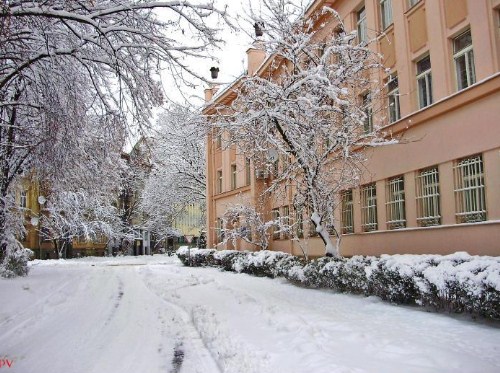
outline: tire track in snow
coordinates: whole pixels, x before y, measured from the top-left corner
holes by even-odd
[[[167,299],[156,292],[152,283],[146,279],[143,273],[150,270],[146,268],[142,268],[136,272],[147,290],[156,298],[174,311],[175,315],[172,320],[183,329],[178,330],[179,339],[183,341],[184,353],[184,358],[183,362],[193,362],[193,368],[197,370],[185,370],[191,373],[228,373],[220,363],[217,353],[212,351],[207,344],[205,339],[194,321],[192,312],[185,309],[179,305]]]
[[[192,276],[187,278],[182,278],[183,282],[169,281],[169,285],[177,284],[177,286],[172,286],[166,287],[163,282],[159,286],[147,280],[148,274],[152,271],[148,268],[144,268],[140,271],[142,274],[142,278],[148,289],[165,302],[177,309],[179,313],[184,315],[184,319],[188,316],[191,325],[206,349],[211,355],[214,361],[216,362],[220,372],[231,373],[237,372],[252,373],[263,373],[267,371],[265,367],[267,357],[254,351],[255,349],[241,343],[239,339],[234,337],[233,333],[223,325],[217,319],[215,314],[211,308],[203,305],[197,305],[193,307],[187,307],[181,304],[177,301],[180,297],[177,291],[183,289],[214,283],[215,279],[200,278]],[[190,350],[186,349],[187,356]]]

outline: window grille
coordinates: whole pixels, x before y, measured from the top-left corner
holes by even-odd
[[[344,191],[341,195],[341,212],[342,216],[341,227],[341,234],[349,234],[354,232],[353,206],[353,194],[352,190],[347,190],[349,191]]]
[[[364,232],[373,231],[378,229],[377,216],[376,193],[376,187],[375,182],[366,186],[362,187],[361,192],[361,200],[362,222],[362,229]]]
[[[400,111],[399,90],[398,83],[398,79],[396,75],[391,75],[388,82],[387,86],[388,90],[388,103],[389,119],[390,123],[396,122],[401,118]]]
[[[392,0],[380,0],[381,15],[382,23],[382,27],[384,30],[393,23],[392,2]]]
[[[458,91],[468,87],[476,82],[474,59],[472,43],[471,32],[468,30],[453,40],[455,68],[456,73],[457,85]]]
[[[416,192],[417,214],[417,224],[422,227],[433,226],[441,224],[440,202],[439,181],[439,175],[437,166],[419,172],[416,177]]]
[[[359,43],[366,43],[368,39],[367,34],[367,23],[365,7],[363,6],[357,13],[357,23],[358,39]]]
[[[466,223],[482,221],[486,220],[486,206],[485,197],[484,174],[484,167],[481,154],[473,157],[468,158],[458,161],[454,168],[455,186],[456,216],[457,223]]]
[[[431,65],[430,56],[428,56],[417,62],[417,80],[419,103],[419,107],[423,108],[433,103],[432,90],[432,82]]]
[[[397,229],[406,227],[405,207],[405,203],[404,180],[403,176],[399,176],[388,180],[386,186],[386,197],[387,225],[389,229]]]

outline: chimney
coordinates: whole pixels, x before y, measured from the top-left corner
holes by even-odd
[[[217,92],[220,86],[212,85],[210,87],[205,89],[204,91],[205,95],[205,102],[210,102],[214,96]]]
[[[248,65],[247,71],[248,69],[248,76],[253,76],[257,70],[262,64],[266,57],[266,53],[263,48],[262,44],[257,41],[246,51],[247,55]]]

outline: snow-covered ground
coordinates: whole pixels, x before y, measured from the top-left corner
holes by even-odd
[[[218,271],[214,268],[184,268],[177,259],[164,256],[149,257],[97,258],[61,261],[34,261],[28,277],[0,281],[0,364],[8,359],[12,366],[0,365],[0,372],[75,373],[109,372],[216,373],[378,373],[426,372],[439,373],[500,372],[500,327],[427,312],[413,308],[388,305],[376,299],[298,288],[279,279],[274,280]]]

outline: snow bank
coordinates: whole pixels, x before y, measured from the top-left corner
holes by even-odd
[[[464,312],[477,316],[500,320],[500,257],[474,256],[461,252],[445,256],[435,255],[384,255],[380,257],[322,258],[306,263],[297,257],[285,253],[272,251],[244,252],[230,250],[220,251],[191,249],[189,254],[187,250],[178,250],[177,255],[185,265],[198,266],[211,266],[234,272],[269,277],[284,277],[298,285],[315,288],[327,288],[342,292],[378,296],[382,299],[399,304],[420,305],[437,310],[460,313]]]

